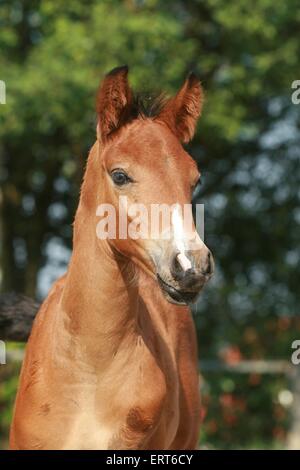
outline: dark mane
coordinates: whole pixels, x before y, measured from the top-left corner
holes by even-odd
[[[122,65],[111,70],[106,76],[105,80],[116,80],[116,77],[119,77],[120,83],[124,93],[128,105],[124,113],[123,118],[131,120],[139,118],[153,118],[158,116],[166,102],[168,97],[163,93],[152,93],[146,92],[132,93],[127,81],[128,69],[128,65]],[[127,101],[129,96],[132,96],[132,99]]]
[[[158,116],[167,101],[167,96],[163,93],[135,93],[133,99],[130,115],[131,119],[144,118],[154,118]]]

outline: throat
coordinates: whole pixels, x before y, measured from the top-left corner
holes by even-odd
[[[62,306],[64,321],[63,327],[70,338],[76,338],[75,344],[89,355],[109,359],[114,356],[123,341],[129,338],[136,330],[136,326],[138,310],[138,282],[136,269],[133,263],[126,258],[113,252],[105,240],[98,240],[95,235],[86,242],[82,236],[77,242],[70,263],[62,299]]]

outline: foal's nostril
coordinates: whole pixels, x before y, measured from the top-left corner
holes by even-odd
[[[174,279],[178,280],[183,278],[185,272],[178,260],[177,254],[173,257],[171,265],[171,273],[174,278]]]
[[[213,261],[212,256],[210,251],[208,251],[208,252],[205,263],[202,269],[202,273],[206,275],[212,274],[213,270]]]
[[[172,275],[175,280],[181,281],[184,277],[194,275],[196,271],[192,268],[192,264],[189,258],[184,255],[176,254],[173,258],[171,264],[171,266],[170,270]],[[179,257],[182,256],[182,258]]]
[[[185,289],[189,289],[201,284],[206,281],[206,276],[210,276],[213,272],[214,266],[213,258],[210,251],[207,250],[206,254],[199,257],[198,259],[190,255],[187,257],[185,254],[186,260],[186,265],[183,263],[178,254],[175,255],[172,259],[170,270],[174,280],[178,282],[181,288]],[[189,263],[189,267],[187,267]]]

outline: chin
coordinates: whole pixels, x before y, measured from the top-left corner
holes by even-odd
[[[165,298],[171,303],[177,305],[186,306],[195,303],[202,289],[195,291],[197,292],[189,291],[183,291],[176,288],[165,281],[161,278],[159,274],[157,274],[157,279],[160,287]]]

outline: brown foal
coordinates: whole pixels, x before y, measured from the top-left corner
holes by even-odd
[[[73,251],[67,273],[55,283],[37,315],[28,344],[21,374],[10,438],[11,449],[193,449],[197,446],[200,409],[197,366],[197,352],[195,332],[188,304],[195,299],[213,272],[213,261],[209,251],[197,234],[193,224],[192,235],[184,229],[178,208],[190,202],[192,189],[199,179],[199,173],[194,162],[180,144],[192,138],[202,105],[202,90],[198,79],[191,73],[175,97],[160,103],[153,115],[147,115],[140,108],[128,84],[126,67],[119,67],[108,74],[100,87],[97,102],[98,121],[96,142],[90,152],[74,225]],[[99,238],[96,233],[98,205],[111,204],[118,211],[120,196],[126,196],[129,204],[140,203],[150,210],[152,204],[165,204],[173,207],[169,229],[170,237],[143,238],[123,237]],[[133,220],[128,210],[128,221]]]

